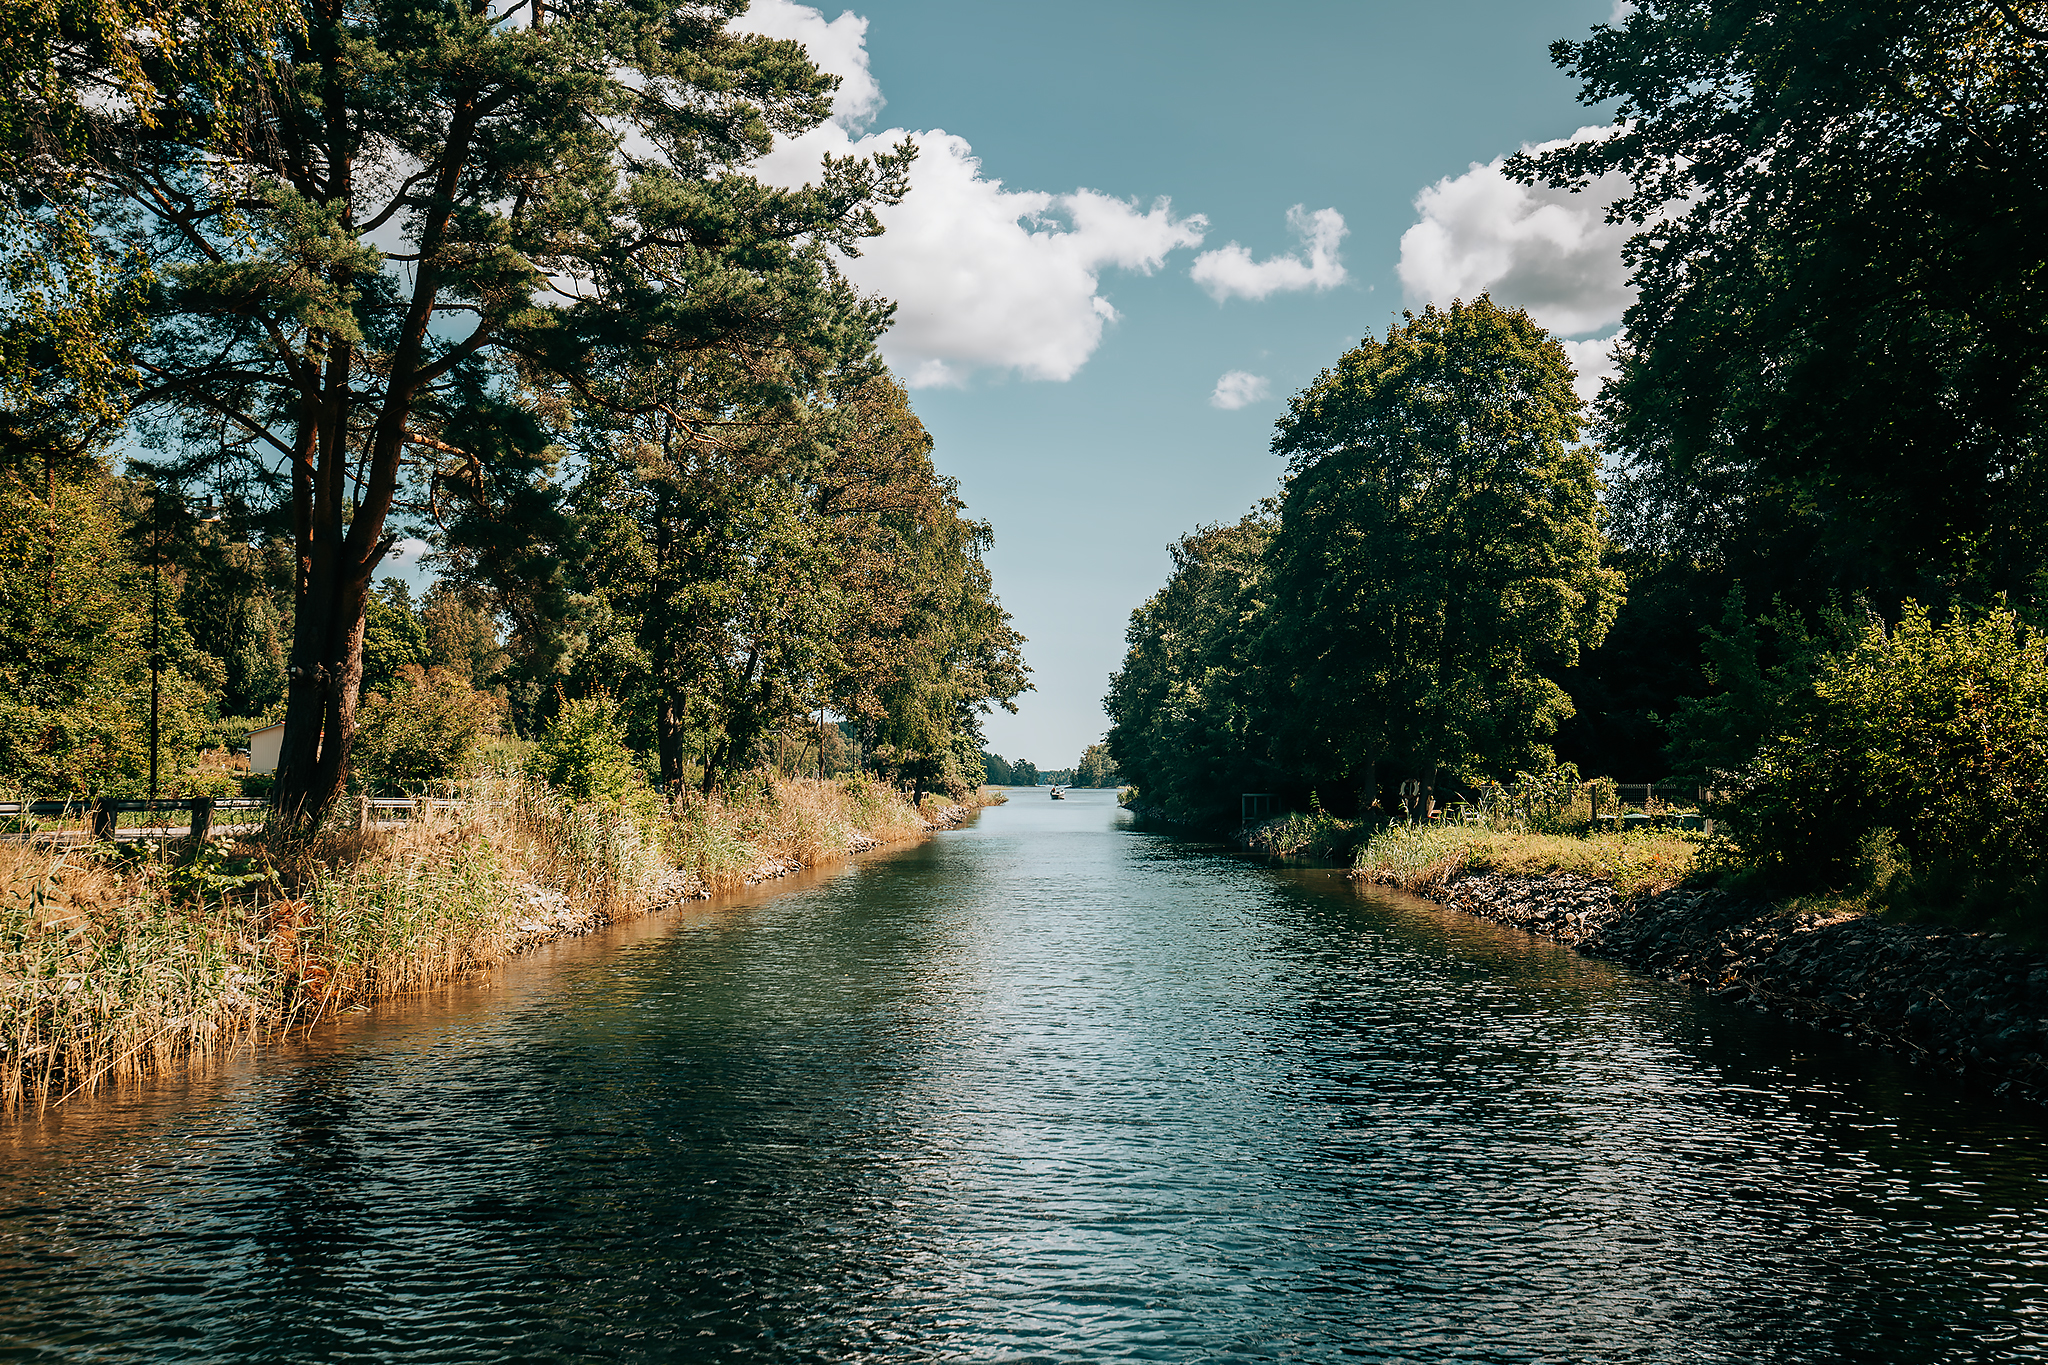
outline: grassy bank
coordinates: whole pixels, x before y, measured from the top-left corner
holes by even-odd
[[[1700,844],[1699,837],[1661,830],[1575,834],[1550,834],[1469,826],[1393,827],[1376,833],[1357,854],[1353,876],[1424,896],[1440,892],[1450,877],[1467,870],[1534,876],[1571,872],[1610,883],[1624,896],[1658,890],[1677,884],[1692,870]]]
[[[929,799],[922,813],[894,788],[862,780],[789,780],[763,776],[718,799],[665,800],[646,792],[614,810],[569,804],[547,788],[510,778],[472,784],[463,795],[394,830],[324,832],[307,843],[274,836],[218,837],[204,847],[136,845],[59,848],[0,844],[0,1109],[51,1104],[321,1021],[374,999],[422,990],[472,973],[531,943],[912,837],[965,813]]]

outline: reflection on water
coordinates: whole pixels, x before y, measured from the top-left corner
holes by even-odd
[[[1027,794],[965,830],[836,874],[559,948],[487,985],[379,1012],[290,1051],[0,1132],[0,1354],[30,1360],[870,1360],[1975,1361],[2041,1357],[2048,1240],[2039,1116],[1950,1091],[1830,1036],[1752,1015],[1418,902],[1358,894],[1325,872],[1284,872],[1122,828],[1107,792],[1056,805]]]

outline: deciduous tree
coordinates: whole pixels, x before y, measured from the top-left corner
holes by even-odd
[[[1377,765],[1391,757],[1430,788],[1442,766],[1500,772],[1546,758],[1545,743],[1572,704],[1552,675],[1601,640],[1622,598],[1619,574],[1602,566],[1595,456],[1579,442],[1579,405],[1564,349],[1522,312],[1501,309],[1485,297],[1440,311],[1432,307],[1349,352],[1290,403],[1273,445],[1290,463],[1271,562],[1263,646],[1279,758],[1306,779],[1350,778],[1366,806],[1377,796]]]
[[[1858,593],[1888,611],[1908,596],[1936,604],[2036,594],[2048,546],[2048,295],[2042,290],[2048,223],[2035,207],[2048,197],[2048,4],[2038,0],[1891,0],[1787,6],[1756,0],[1643,0],[1624,19],[1552,48],[1556,62],[1581,80],[1583,101],[1614,104],[1615,134],[1516,159],[1510,168],[1526,178],[1571,187],[1616,170],[1633,186],[1611,213],[1643,228],[1627,247],[1638,301],[1628,310],[1620,376],[1600,406],[1598,437],[1623,468],[1612,496],[1616,534],[1637,548],[1698,565],[1708,619],[1732,580],[1741,580],[1758,606],[1778,596],[1807,611]]]

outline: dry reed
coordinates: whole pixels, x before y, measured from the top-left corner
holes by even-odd
[[[469,784],[459,800],[432,805],[395,830],[327,830],[307,841],[273,830],[238,843],[222,837],[201,850],[126,845],[121,852],[0,843],[0,1109],[44,1105],[215,1056],[233,1045],[309,1025],[374,999],[424,990],[485,968],[525,941],[536,893],[559,893],[586,923],[622,918],[671,899],[731,890],[761,875],[834,861],[853,849],[915,836],[929,827],[899,791],[861,777],[825,781],[764,776],[726,799],[638,797],[616,810],[574,805],[524,779],[500,777]]]

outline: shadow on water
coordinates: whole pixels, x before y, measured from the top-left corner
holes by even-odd
[[[1835,1037],[1721,1004],[1423,901],[1355,889],[1327,871],[1268,867],[1125,827],[1106,791],[1054,804],[1024,792],[964,830],[849,866],[551,948],[477,985],[383,1007],[299,1044],[0,1133],[0,1350],[19,1360],[303,1360],[1985,1360],[2039,1358],[2048,1345],[2036,1308],[2048,1271],[2039,1117],[1956,1092]]]

